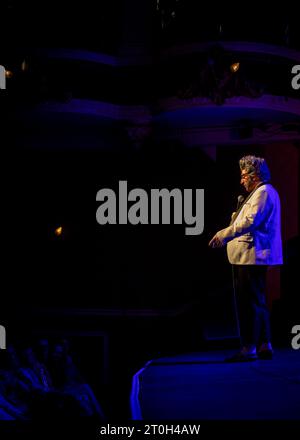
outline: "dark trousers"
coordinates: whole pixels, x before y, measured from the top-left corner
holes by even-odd
[[[237,307],[242,345],[257,345],[264,342],[271,342],[271,332],[269,311],[266,302],[266,282],[267,266],[255,265],[233,265],[235,283]]]

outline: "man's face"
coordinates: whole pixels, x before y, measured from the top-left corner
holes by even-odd
[[[242,184],[247,192],[251,192],[256,186],[258,182],[256,176],[252,176],[249,174],[244,170],[242,170],[241,173],[241,186]]]

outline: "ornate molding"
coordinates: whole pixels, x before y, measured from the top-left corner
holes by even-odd
[[[196,53],[202,53],[206,52],[213,46],[217,44],[223,47],[225,51],[241,53],[257,54],[266,55],[283,58],[293,61],[300,62],[300,51],[282,46],[255,42],[231,41],[210,41],[202,43],[196,43],[174,46],[160,50],[158,59]],[[77,60],[108,65],[115,67],[122,67],[126,66],[155,64],[153,55],[118,56],[114,56],[103,53],[84,50],[70,49],[72,48],[44,49],[33,49],[33,53],[38,56],[45,56],[49,58],[72,60]]]

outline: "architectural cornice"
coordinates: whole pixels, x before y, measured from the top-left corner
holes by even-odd
[[[169,47],[160,50],[151,54],[141,54],[128,56],[124,55],[120,56],[85,50],[81,50],[69,48],[56,48],[48,49],[39,48],[32,50],[33,54],[39,56],[45,56],[48,58],[71,60],[77,60],[107,65],[114,67],[139,66],[154,64],[159,60],[165,58],[198,53],[206,53],[212,46],[221,45],[225,51],[247,54],[258,54],[265,55],[287,59],[296,62],[300,62],[300,51],[283,46],[255,42],[237,41],[208,41],[210,42],[188,44]]]
[[[300,116],[300,100],[280,96],[264,95],[258,98],[238,97],[228,98],[222,106],[215,105],[210,99],[197,97],[189,99],[180,99],[175,97],[159,100],[158,103],[159,110],[157,114],[159,115],[165,112],[173,112],[181,109],[204,108],[216,109],[225,108],[245,108],[254,110],[259,109],[271,110]],[[136,123],[143,122],[151,122],[153,115],[150,106],[142,105],[121,105],[98,101],[81,99],[72,99],[67,103],[47,102],[39,104],[34,111],[43,112],[68,113],[77,113],[102,117],[118,120],[128,120]]]
[[[47,121],[47,115],[59,115],[58,119],[62,119],[62,113],[72,120],[72,115],[86,116],[93,119],[96,127],[98,121],[104,123],[108,121],[119,121],[129,130],[142,130],[146,137],[153,129],[155,136],[161,139],[167,139],[178,138],[190,146],[199,145],[212,145],[262,143],[290,140],[294,141],[300,139],[300,100],[276,96],[265,95],[258,98],[235,97],[228,99],[222,106],[218,106],[206,98],[195,98],[183,100],[174,97],[159,101],[158,111],[154,114],[149,106],[119,105],[96,101],[73,99],[66,103],[48,102],[39,104],[33,111],[38,113],[39,117]],[[190,113],[185,116],[185,111],[192,111],[193,123],[190,123]],[[242,121],[246,122],[246,132],[243,131]],[[51,124],[55,123],[55,118],[51,117]],[[257,120],[258,110],[262,116]],[[224,110],[226,114],[226,119],[224,119]],[[31,117],[27,111],[27,117]]]

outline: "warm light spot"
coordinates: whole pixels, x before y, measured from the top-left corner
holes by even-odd
[[[6,78],[11,78],[13,76],[13,72],[9,70],[5,70],[5,74]]]
[[[231,64],[230,68],[231,72],[235,73],[236,72],[239,70],[240,64],[241,63],[237,62],[232,64]]]
[[[55,229],[55,235],[58,236],[62,235],[63,229],[61,226]]]

